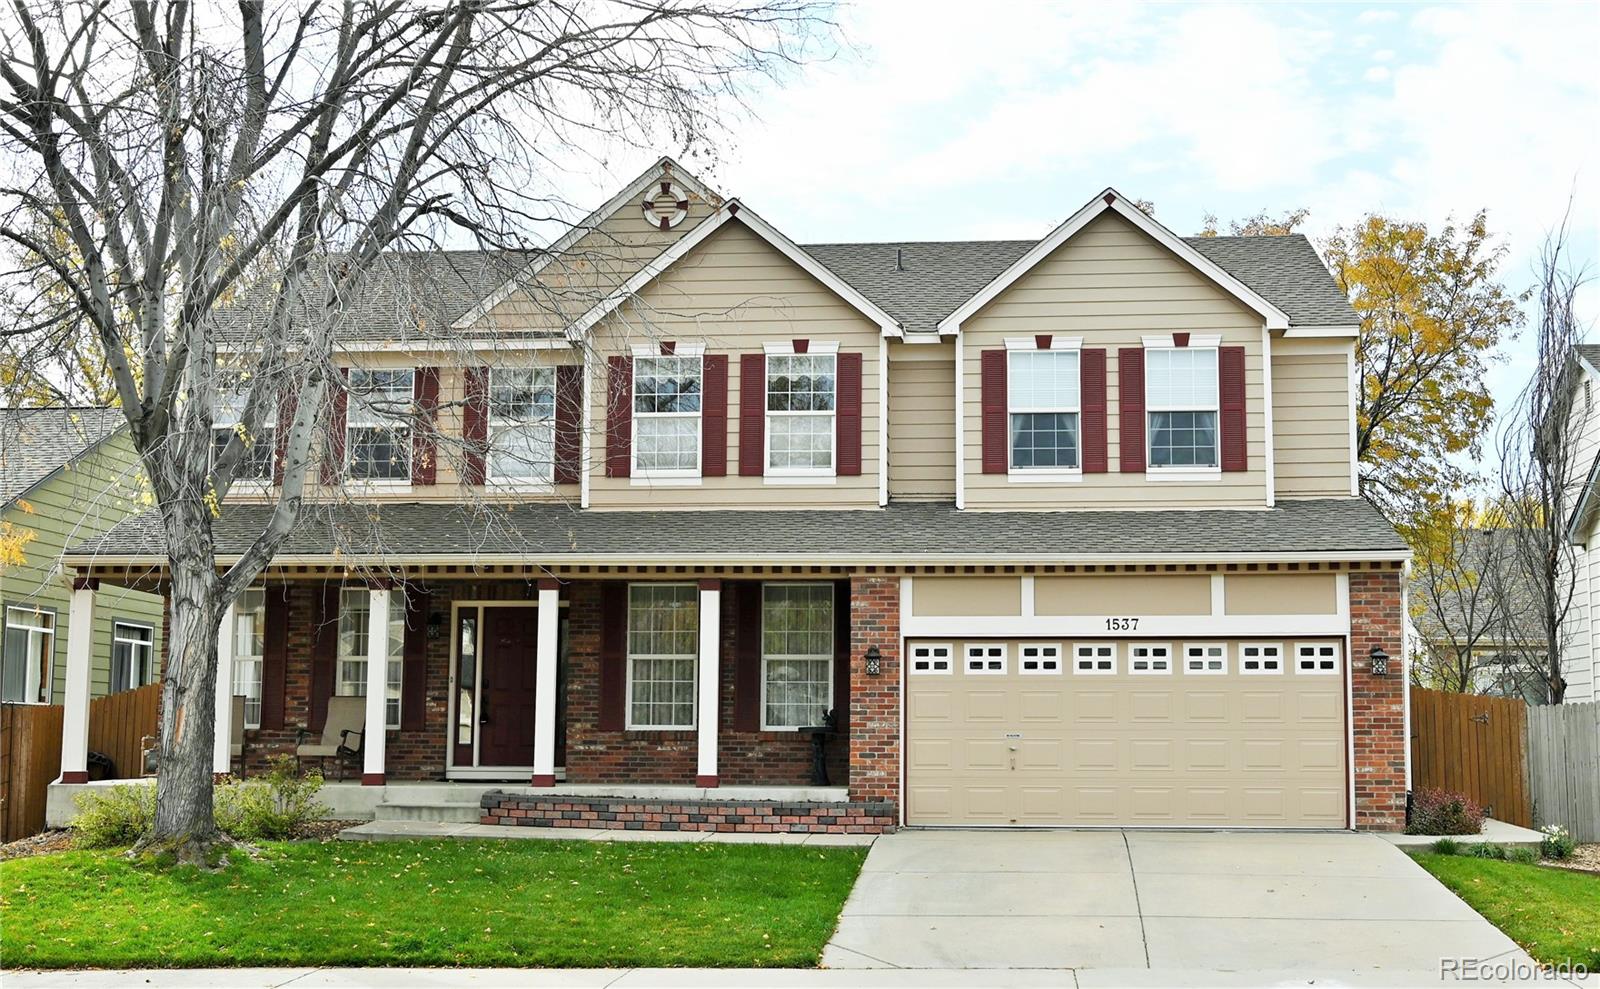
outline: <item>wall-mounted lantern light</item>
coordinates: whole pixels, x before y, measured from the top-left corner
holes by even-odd
[[[442,613],[436,611],[429,614],[427,622],[427,637],[431,640],[438,640],[444,635],[444,617]]]
[[[881,673],[881,655],[879,649],[875,644],[868,647],[864,657],[866,673],[869,676],[879,676]]]
[[[1375,676],[1387,676],[1389,672],[1388,667],[1390,657],[1380,647],[1374,646],[1369,655],[1371,673]]]

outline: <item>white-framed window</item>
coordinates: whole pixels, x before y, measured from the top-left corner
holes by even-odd
[[[695,728],[696,720],[696,683],[699,629],[698,589],[694,583],[637,583],[629,585],[627,644],[628,728],[656,730]]]
[[[1061,648],[1058,643],[1025,643],[1020,644],[1018,648],[1018,670],[1021,675],[1058,675],[1062,673]]]
[[[0,699],[10,703],[47,704],[51,702],[56,615],[53,610],[28,606],[8,606],[5,611],[3,661],[0,665]]]
[[[413,369],[374,369],[350,368],[347,379],[346,444],[347,474],[354,480],[386,482],[409,482],[411,474],[412,441],[410,423],[405,417],[413,405],[415,381]]]
[[[1170,674],[1172,670],[1171,650],[1169,644],[1135,643],[1129,646],[1128,670],[1131,675],[1157,675]]]
[[[701,469],[701,429],[703,370],[703,357],[698,354],[640,357],[634,359],[633,386],[633,472],[646,476],[699,476]]]
[[[1074,673],[1082,675],[1114,675],[1117,670],[1118,647],[1116,643],[1081,643],[1074,646]]]
[[[764,730],[781,730],[820,724],[827,711],[833,708],[834,622],[834,585],[825,583],[766,583],[762,585],[762,656],[763,678],[762,724]]]
[[[1295,671],[1300,674],[1323,675],[1338,674],[1341,670],[1341,651],[1339,643],[1296,643]]]
[[[154,673],[153,660],[153,625],[118,620],[113,622],[110,677],[110,692],[116,693],[147,685]]]
[[[964,656],[964,672],[969,675],[1004,675],[1007,671],[1008,649],[1005,644],[979,643],[965,645]]]
[[[1184,648],[1184,670],[1186,674],[1205,675],[1224,675],[1228,672],[1227,661],[1227,646],[1222,643],[1185,643]]]
[[[909,672],[913,675],[949,675],[953,673],[952,646],[946,643],[926,643],[909,646]]]
[[[1009,468],[1013,471],[1076,471],[1081,469],[1080,397],[1080,366],[1078,350],[1014,350],[1007,353],[1007,389],[1009,436]]]
[[[1149,348],[1145,349],[1148,469],[1218,469],[1220,464],[1218,429],[1219,408],[1218,351],[1215,347],[1186,347],[1182,348]]]
[[[766,473],[774,475],[832,475],[835,470],[836,425],[836,355],[831,353],[768,354],[766,358]]]
[[[488,477],[494,481],[550,484],[554,478],[555,369],[550,367],[494,368],[490,370],[488,414]]]
[[[245,726],[251,728],[260,728],[266,617],[265,590],[258,587],[245,590],[236,601],[234,608],[234,653],[233,694],[245,697]]]
[[[262,412],[259,427],[253,435],[241,431],[248,394],[248,386],[219,390],[213,414],[213,464],[221,457],[233,435],[238,432],[246,446],[234,474],[235,480],[264,482],[272,480],[276,445],[275,435],[277,418],[276,403],[269,403]]]
[[[337,694],[347,696],[365,696],[370,619],[370,592],[365,588],[346,588],[341,591],[338,642],[338,673]],[[392,594],[389,608],[387,654],[385,717],[386,728],[399,728],[405,633],[405,600],[398,594]]]
[[[1283,673],[1283,655],[1281,643],[1257,643],[1247,642],[1239,644],[1239,672],[1245,675],[1267,675]]]

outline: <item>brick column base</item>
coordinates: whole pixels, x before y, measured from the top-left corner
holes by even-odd
[[[1349,574],[1351,621],[1351,654],[1349,661],[1352,691],[1351,727],[1354,737],[1355,824],[1359,830],[1400,831],[1405,825],[1405,764],[1407,744],[1404,707],[1408,678],[1402,647],[1403,606],[1400,570],[1383,571],[1355,571]],[[1381,677],[1372,675],[1369,655],[1375,646],[1389,655],[1389,675]]]
[[[900,760],[900,706],[900,581],[899,577],[853,576],[850,591],[851,623],[850,660],[849,797],[852,802],[883,802],[898,808],[901,799]],[[874,645],[880,654],[880,674],[869,677],[863,657]]]

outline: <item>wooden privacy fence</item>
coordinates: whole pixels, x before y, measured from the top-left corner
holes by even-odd
[[[1528,712],[1529,774],[1535,820],[1540,826],[1554,824],[1564,826],[1580,842],[1600,842],[1600,702],[1532,707]]]
[[[1437,788],[1466,794],[1482,805],[1491,817],[1521,826],[1532,827],[1533,816],[1528,784],[1526,749],[1528,708],[1523,700],[1458,694],[1413,687],[1411,693],[1412,789]]]
[[[0,706],[0,841],[9,841],[35,834],[44,829],[47,787],[60,774],[63,706],[7,704]],[[156,733],[161,686],[155,684],[93,700],[90,705],[89,750],[111,757],[119,778],[136,778],[142,774],[142,738]]]
[[[0,841],[7,842],[38,833],[44,828],[46,787],[59,775],[63,708],[59,706],[0,704]]]

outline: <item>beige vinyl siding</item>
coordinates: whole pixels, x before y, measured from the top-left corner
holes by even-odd
[[[890,347],[889,388],[889,493],[891,500],[953,500],[955,491],[954,410],[954,345],[950,343],[931,345],[908,345],[896,343]]]
[[[1259,507],[1266,503],[1266,435],[1261,318],[1124,219],[1108,213],[1097,218],[963,324],[961,341],[964,379],[963,466],[967,509],[1153,508],[1178,507]],[[1142,346],[1142,335],[1174,333],[1220,334],[1223,345],[1244,346],[1247,399],[1246,435],[1249,470],[1197,482],[1150,481],[1145,474],[1123,475],[1118,470],[1119,454],[1117,349]],[[1077,483],[1011,482],[1006,475],[982,473],[981,353],[987,349],[1004,349],[1006,337],[1029,337],[1044,333],[1083,337],[1083,347],[1107,349],[1108,474],[1087,474]]]
[[[668,509],[817,507],[874,508],[878,506],[878,391],[881,336],[877,326],[740,222],[729,221],[596,327],[592,335],[595,378],[590,393],[591,412],[590,505],[596,509]],[[762,352],[765,342],[786,342],[798,338],[838,342],[840,351],[863,354],[862,475],[832,478],[821,484],[779,484],[762,477],[739,477],[740,354]],[[692,486],[651,484],[640,478],[610,478],[605,475],[606,425],[605,393],[607,356],[630,353],[633,344],[655,346],[669,340],[681,344],[703,343],[707,353],[729,355],[727,478],[701,478]]]
[[[1282,338],[1272,341],[1272,370],[1276,488],[1279,498],[1350,496],[1351,487],[1351,421],[1349,369],[1351,342],[1310,339]]]
[[[5,605],[35,606],[55,611],[52,689],[53,703],[64,702],[71,580],[57,564],[63,549],[102,534],[127,517],[147,509],[132,447],[125,433],[119,433],[66,469],[45,481],[3,510],[3,520],[36,536],[23,550],[27,562],[20,566],[0,566],[0,601]],[[121,619],[153,628],[153,654],[158,665],[162,656],[162,599],[158,596],[103,584],[96,596],[91,682],[92,696],[103,696],[109,688],[112,623]]]

